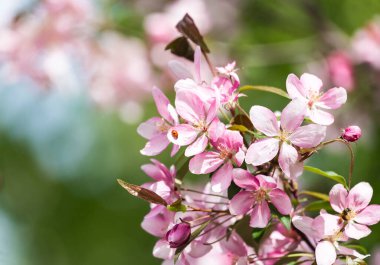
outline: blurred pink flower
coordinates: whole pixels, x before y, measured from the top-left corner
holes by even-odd
[[[351,59],[347,54],[343,52],[338,51],[330,54],[327,58],[327,63],[329,75],[332,82],[335,86],[342,87],[349,91],[353,90],[355,84],[354,75],[353,63]]]

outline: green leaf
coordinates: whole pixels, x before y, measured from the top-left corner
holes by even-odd
[[[329,196],[325,194],[317,192],[312,191],[308,191],[307,190],[303,191],[298,194],[302,195],[301,194],[309,195],[314,197],[325,201],[329,201]]]
[[[362,245],[348,244],[341,244],[345,247],[356,250],[362,254],[364,254],[364,255],[368,254],[368,250],[363,246]]]
[[[188,157],[186,160],[178,170],[177,169],[176,175],[176,179],[178,179],[181,183],[183,179],[189,171],[189,163],[190,159]]]
[[[332,209],[330,203],[326,201],[322,200],[318,200],[318,201],[311,202],[311,203],[305,206],[305,211],[318,211],[318,212],[322,209],[324,209],[328,211],[332,211]]]
[[[247,128],[243,125],[233,125],[229,127],[228,126],[228,130],[232,130],[237,131],[244,133],[250,130],[247,129],[249,128]]]
[[[283,90],[279,88],[267,86],[259,86],[245,85],[247,86],[242,86],[239,90],[239,92],[250,91],[254,90],[259,91],[269,92],[275,94],[276,94],[289,99],[289,97],[287,93]]]
[[[261,229],[259,230],[254,230],[252,233],[252,237],[256,240],[257,240],[264,234],[265,230],[266,229]]]
[[[186,206],[182,204],[182,199],[179,199],[173,203],[172,204],[167,206],[167,209],[174,212],[185,212],[187,211],[187,207]]]
[[[284,225],[287,229],[288,230],[290,231],[291,229],[291,222],[290,217],[286,216],[282,216],[280,219],[280,220]]]
[[[249,130],[253,131],[254,129],[254,127],[250,119],[246,115],[242,114],[237,114],[233,119],[231,123],[233,125],[241,125],[248,129]]]
[[[178,260],[178,259],[183,251],[193,240],[197,238],[200,234],[207,226],[210,222],[209,220],[198,227],[191,235],[187,243],[181,247],[177,248],[175,254],[174,258],[174,262],[175,264]]]
[[[304,169],[307,171],[317,174],[335,181],[343,185],[347,188],[347,186],[346,181],[344,177],[332,171],[324,171],[320,169],[314,167],[308,166],[304,166]]]

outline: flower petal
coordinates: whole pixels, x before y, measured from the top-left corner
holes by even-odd
[[[235,195],[230,201],[229,208],[231,214],[238,215],[243,215],[247,213],[251,208],[253,204],[254,200],[253,201],[252,193],[247,191],[241,191]]]
[[[335,185],[334,185],[329,194],[330,202],[331,205],[334,210],[339,213],[342,213],[345,208],[346,208],[346,204],[348,193],[348,191],[346,190],[342,184],[337,184]]]
[[[163,118],[171,123],[173,123],[174,122],[171,115],[168,110],[168,106],[170,105],[170,101],[160,89],[156,87],[153,87],[152,92],[154,100],[156,104],[157,109],[159,113]]]
[[[190,144],[194,142],[198,135],[199,131],[200,130],[198,130],[192,126],[187,124],[180,124],[169,129],[168,134],[167,132],[167,137],[169,141],[177,145],[181,146],[185,146]]]
[[[188,79],[184,80],[178,80],[175,86],[179,85],[186,88],[177,90],[175,102],[176,109],[178,113],[182,118],[191,123],[196,124],[201,121],[205,120],[205,104],[196,93],[197,89],[196,90],[197,86],[192,79]],[[193,87],[193,89],[189,89],[185,87]]]
[[[189,165],[189,169],[191,173],[196,174],[207,174],[215,171],[219,166],[223,164],[224,160],[220,158],[220,154],[217,152],[205,152],[196,155],[190,160]]]
[[[314,123],[327,126],[332,124],[334,121],[334,116],[331,114],[327,112],[315,108],[311,110],[310,109],[309,117]]]
[[[199,137],[198,136],[197,140],[187,147],[185,151],[185,156],[189,157],[194,155],[202,153],[206,148],[208,143],[208,139],[205,133],[204,133]]]
[[[286,88],[290,98],[292,99],[297,98],[305,98],[307,94],[303,85],[296,75],[294,74],[289,74],[286,81]]]
[[[319,100],[317,104],[319,107],[329,109],[337,109],[347,101],[347,94],[346,90],[342,87],[336,87],[331,89],[330,89],[325,93],[322,96]]]
[[[266,227],[270,219],[270,210],[267,202],[266,201],[262,201],[261,203],[256,204],[252,211],[250,221],[250,226],[256,228],[262,228]]]
[[[227,162],[219,169],[212,175],[211,182],[211,186],[213,191],[218,193],[227,190],[231,183],[232,179],[232,173],[233,167],[231,163]]]
[[[175,60],[172,60],[168,62],[168,65],[169,69],[176,79],[176,80],[185,79],[192,79],[193,77],[192,73],[188,70],[184,64],[180,62]]]
[[[154,156],[160,154],[169,144],[170,143],[165,133],[160,135],[158,135],[147,142],[145,146],[140,152],[143,155],[150,156]]]
[[[295,145],[304,148],[309,148],[314,147],[321,143],[325,138],[326,134],[326,127],[324,126],[319,125],[315,124],[310,124],[308,125],[302,126],[297,129],[290,135],[288,139]]]
[[[315,231],[313,228],[313,218],[306,216],[295,216],[292,218],[292,222],[295,227],[307,236],[313,238],[315,237]]]
[[[259,183],[258,183],[256,178],[249,172],[248,171],[241,168],[234,168],[233,171],[233,179],[236,185],[242,188],[250,190],[257,190],[259,187]]]
[[[317,265],[331,265],[335,263],[337,256],[336,251],[334,246],[331,242],[327,241],[322,241],[317,244],[315,252],[316,260]]]
[[[306,114],[307,106],[303,101],[297,98],[293,100],[283,109],[283,110],[281,114],[281,128],[285,131],[289,133],[290,133],[297,129],[302,123]]]
[[[259,140],[253,143],[248,149],[246,155],[245,160],[247,164],[251,164],[255,166],[261,165],[271,160],[277,155],[279,147],[279,139],[271,138],[267,138],[265,139]]]
[[[195,80],[199,85],[202,82],[201,77],[201,60],[202,54],[200,46],[197,45],[194,51],[194,58],[195,76]]]
[[[371,200],[373,194],[373,190],[370,184],[366,182],[361,182],[357,184],[349,191],[349,193],[347,199],[347,207],[354,211],[358,212],[368,206]]]
[[[269,195],[271,202],[281,214],[288,215],[292,210],[292,205],[290,200],[287,194],[283,191],[277,188],[269,192]]]
[[[261,132],[268,136],[275,136],[279,135],[279,128],[277,119],[274,113],[269,109],[265,107],[259,106],[253,106],[250,110],[250,118],[255,128]]]
[[[294,165],[298,162],[298,155],[299,157],[297,150],[292,146],[284,142],[281,147],[281,148],[278,161],[280,167],[285,174],[286,176],[291,177],[292,173],[291,170]]]
[[[371,233],[371,230],[365,225],[355,223],[352,221],[350,222],[349,222],[345,228],[345,232],[344,230],[345,235],[351,238],[358,240],[367,236]]]
[[[160,239],[155,245],[153,249],[153,256],[160,259],[169,259],[173,257],[175,253],[176,249],[174,248],[170,248],[169,244],[168,243],[165,239]]]
[[[380,220],[380,205],[369,205],[356,216],[354,220],[359,223],[361,224],[368,225],[372,225],[377,224]]]
[[[311,74],[305,73],[301,75],[300,80],[302,83],[306,91],[307,95],[307,97],[310,97],[314,95],[318,95],[323,85],[322,81],[316,76]]]
[[[138,134],[148,140],[161,133],[158,129],[158,126],[163,123],[163,122],[162,118],[156,117],[154,117],[142,123],[138,126],[137,130]]]

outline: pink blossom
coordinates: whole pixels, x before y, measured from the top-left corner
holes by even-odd
[[[292,207],[291,201],[285,192],[277,187],[277,185],[274,179],[270,177],[262,175],[252,176],[248,171],[240,170],[236,172],[236,179],[235,183],[239,186],[244,189],[233,197],[230,202],[230,213],[237,215],[243,215],[250,213],[251,218],[250,225],[252,227],[262,228],[267,226],[270,218],[270,212],[268,202],[272,203],[280,213],[285,215],[290,214]]]
[[[211,181],[213,191],[218,192],[224,191],[229,187],[232,180],[233,165],[241,166],[244,160],[244,151],[242,150],[243,144],[243,139],[239,132],[223,129],[223,133],[215,139],[211,140],[211,143],[215,150],[216,151],[207,151],[195,156],[190,160],[189,169],[193,174],[208,174],[214,172]]]
[[[331,80],[334,85],[343,87],[350,91],[353,89],[355,81],[354,80],[354,74],[353,63],[351,59],[347,54],[343,52],[338,51],[330,54],[327,58],[327,63],[329,75]]]
[[[369,183],[365,182],[360,182],[349,191],[347,191],[341,184],[337,184],[330,190],[330,200],[332,208],[339,213],[341,218],[346,224],[344,232],[349,238],[360,239],[369,235],[372,231],[367,227],[370,225],[374,225],[380,221],[380,205],[369,205],[373,194],[373,190]]]
[[[341,87],[335,87],[331,89],[324,93],[320,92],[323,84],[321,80],[317,77],[311,74],[304,73],[299,80],[296,75],[292,74],[289,75],[286,81],[287,92],[292,99],[299,98],[307,108],[307,116],[315,123],[322,125],[331,125],[334,121],[333,115],[321,109],[336,109],[346,102],[347,98],[347,93],[345,89]]]
[[[150,212],[146,215],[145,216],[141,224],[141,226],[145,231],[154,236],[161,238],[165,236],[167,232],[167,230],[170,224],[174,221],[174,217],[175,213],[170,211],[164,206],[160,205],[157,205],[152,208],[151,208]]]
[[[170,141],[175,144],[181,146],[188,146],[185,151],[185,156],[192,156],[200,153],[204,151],[209,141],[208,138],[208,134],[218,122],[217,113],[217,102],[213,101],[211,105],[201,99],[196,92],[192,92],[185,89],[177,91],[175,103],[177,112],[187,123],[177,125],[169,129],[167,136]]]
[[[176,224],[173,228],[168,231],[166,235],[166,239],[168,242],[171,248],[177,248],[182,246],[187,243],[191,235],[191,228],[189,224],[187,223],[178,223],[180,224]]]
[[[300,126],[303,121],[306,106],[300,100],[295,99],[286,106],[281,115],[281,124],[280,126],[275,115],[272,111],[265,107],[259,106],[253,106],[250,111],[250,117],[254,127],[268,137],[255,141],[248,149],[246,155],[246,163],[256,166],[263,164],[272,160],[279,152],[278,162],[285,175],[289,177],[297,177],[303,169],[302,164],[297,162],[299,155],[295,147],[308,148],[315,147],[324,139],[326,131],[326,127],[314,124]]]
[[[341,231],[343,227],[340,217],[329,214],[325,211],[322,210],[319,216],[314,219],[306,216],[297,216],[293,217],[292,222],[294,226],[308,237],[316,245],[315,250],[315,256],[317,265],[334,265],[338,254],[344,255],[348,255],[363,259],[367,257],[351,249],[339,245],[339,241],[347,241],[348,237],[343,233]]]
[[[162,93],[160,89],[154,87],[152,91],[153,96],[156,104],[157,109],[161,117],[154,117],[143,123],[139,126],[137,130],[140,135],[149,140],[145,146],[140,152],[144,155],[153,156],[160,153],[168,146],[170,142],[167,136],[169,129],[179,123],[178,119],[178,115],[166,96]],[[172,157],[178,151],[179,147],[178,145],[174,145],[172,151]]]

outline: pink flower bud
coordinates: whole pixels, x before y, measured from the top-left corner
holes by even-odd
[[[181,224],[176,224],[172,229],[168,231],[166,235],[166,239],[168,242],[171,248],[177,248],[184,245],[189,239],[191,234],[191,228],[189,224],[187,223],[179,223]]]
[[[353,125],[351,126],[347,126],[349,127],[345,128],[341,137],[347,141],[352,142],[354,142],[358,140],[361,136],[361,131],[360,127]]]

